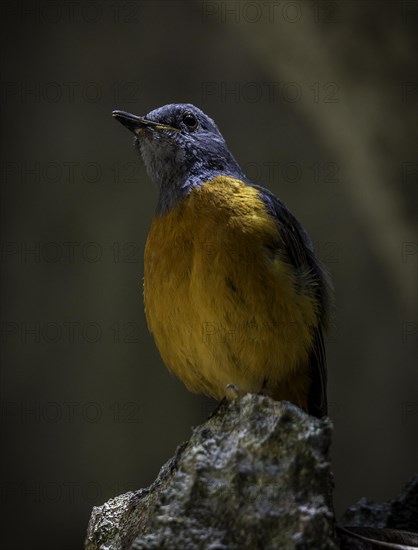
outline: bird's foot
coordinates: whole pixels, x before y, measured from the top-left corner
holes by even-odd
[[[228,384],[225,389],[225,397],[228,402],[237,400],[241,397],[242,393],[241,391],[236,385],[232,384]]]

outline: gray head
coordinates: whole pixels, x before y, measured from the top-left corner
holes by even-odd
[[[169,104],[154,110],[143,117],[136,116],[123,111],[113,111],[113,116],[135,134],[135,146],[140,152],[149,176],[157,186],[159,190],[157,213],[164,214],[186,197],[194,187],[200,185],[218,175],[227,175],[247,180],[228,148],[214,121],[194,105],[188,104]]]

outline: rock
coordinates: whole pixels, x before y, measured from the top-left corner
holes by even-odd
[[[103,550],[188,549],[203,548],[212,550],[231,549],[310,549],[335,550],[339,547],[336,535],[332,502],[332,475],[330,467],[329,450],[331,439],[331,423],[328,417],[320,420],[306,414],[293,404],[286,402],[276,402],[265,396],[248,394],[228,402],[224,402],[206,422],[194,429],[190,440],[178,448],[175,456],[162,468],[156,481],[147,489],[124,495],[93,509],[85,546],[86,550]]]
[[[345,512],[341,519],[342,524],[354,526],[364,526],[380,528],[398,529],[408,531],[418,531],[418,474],[408,482],[399,496],[391,501],[380,503],[376,503],[366,499],[362,498]]]
[[[418,548],[418,474],[408,482],[399,496],[390,502],[378,503],[362,498],[345,512],[340,520],[344,527],[339,530],[343,543],[340,548],[364,550],[371,547],[366,540],[379,540],[399,546],[391,546],[391,548]],[[362,541],[360,537],[367,539]]]

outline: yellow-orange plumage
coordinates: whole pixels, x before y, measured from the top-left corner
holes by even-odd
[[[192,391],[206,394],[219,399],[225,396],[227,385],[233,384],[244,392],[264,392],[276,399],[287,399],[299,405],[311,414],[320,417],[327,413],[326,384],[327,379],[323,332],[327,327],[331,306],[331,284],[324,269],[315,257],[309,237],[303,227],[282,202],[268,190],[251,183],[231,153],[215,122],[192,104],[169,104],[153,110],[143,117],[116,110],[112,114],[135,135],[135,146],[140,153],[148,174],[158,189],[158,202],[145,250],[144,300],[148,324],[164,362]]]
[[[277,225],[259,196],[257,189],[231,177],[220,176],[192,190],[188,197],[165,214],[154,217],[145,249],[144,298],[148,324],[164,362],[185,384],[191,391],[204,393],[218,399],[224,397],[227,384],[234,383],[241,391],[264,392],[276,399],[288,399],[306,409],[309,385],[309,357],[313,343],[313,328],[319,324],[315,303],[309,289],[301,292],[294,283],[292,267],[274,250],[279,238]]]

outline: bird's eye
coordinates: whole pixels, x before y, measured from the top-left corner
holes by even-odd
[[[198,123],[197,119],[194,114],[190,112],[186,112],[183,116],[183,120],[184,124],[188,127],[189,130],[193,130],[197,127]]]

